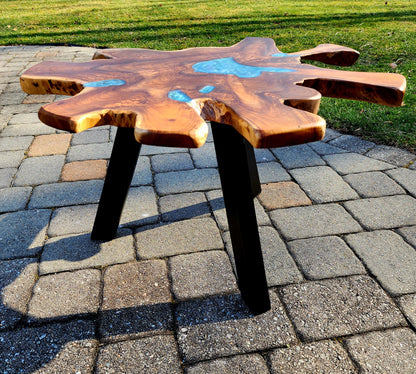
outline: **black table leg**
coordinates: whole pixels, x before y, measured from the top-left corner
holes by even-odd
[[[101,196],[91,236],[92,240],[110,240],[114,238],[116,234],[124,205],[129,189],[140,152],[141,144],[135,140],[133,128],[118,128]]]
[[[252,181],[258,179],[257,171],[253,173],[253,161],[254,153],[247,152],[247,142],[232,126],[211,122],[214,141],[227,215],[239,286],[242,296],[247,305],[254,314],[260,314],[270,309],[270,303],[256,218],[253,197],[253,188],[257,185]]]
[[[247,158],[247,162],[249,171],[250,179],[253,195],[253,197],[257,196],[261,191],[261,185],[258,173],[254,150],[253,146],[244,138],[242,137],[245,146]]]

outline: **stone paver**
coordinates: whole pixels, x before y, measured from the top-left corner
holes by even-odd
[[[327,204],[323,205],[316,205],[273,210],[270,214],[273,223],[278,229],[288,240],[305,238],[319,236],[340,234],[361,231],[361,226],[340,206],[336,204]]]
[[[19,329],[0,333],[0,372],[5,373],[40,373],[44,374],[49,373],[77,372],[84,373],[92,372],[94,364],[98,342],[95,337],[95,327],[93,321],[86,321],[79,320],[60,324],[49,324],[38,327]]]
[[[393,168],[393,165],[374,159],[355,153],[346,153],[342,154],[335,154],[322,156],[325,160],[334,170],[343,175],[347,174],[364,172],[373,171],[378,171],[385,170]]]
[[[393,196],[358,200],[345,202],[344,205],[351,213],[366,229],[373,230],[397,227],[416,224],[416,200],[408,195],[396,195],[398,196]]]
[[[169,289],[169,285],[166,262],[162,260],[149,260],[151,261],[132,262],[108,267],[104,273],[104,284],[102,305],[100,311],[100,333],[107,341],[111,341],[147,335],[151,332],[166,332],[172,330],[173,318],[170,304],[172,297]]]
[[[29,304],[28,311],[29,321],[42,321],[50,319],[60,319],[77,315],[85,315],[98,312],[100,297],[100,284],[101,272],[96,269],[87,269],[78,271],[53,274],[40,277],[33,289],[33,294]]]
[[[273,286],[282,285],[298,282],[303,280],[303,278],[293,259],[288,252],[284,242],[279,236],[276,230],[269,226],[259,226],[259,232],[261,245],[264,264],[267,281],[269,287]],[[225,232],[224,238],[229,256],[235,267],[230,236],[229,232]]]
[[[37,275],[37,263],[35,259],[29,259],[21,259],[6,261],[0,261],[0,292],[2,301],[0,305],[0,330],[13,327],[27,312],[27,307],[31,294],[32,288],[35,283]]]
[[[138,256],[144,259],[164,257],[206,250],[221,249],[224,247],[218,228],[215,223],[211,218],[202,218],[200,219],[192,219],[183,221],[152,226],[146,226],[137,230],[135,235],[137,246]]]
[[[340,343],[328,340],[318,342],[305,344],[288,348],[275,350],[270,356],[270,360],[273,373],[294,373],[313,374],[318,373],[327,374],[340,373],[350,374],[358,372],[347,353],[343,348]]]
[[[362,336],[356,336],[349,338],[345,341],[348,350],[353,358],[360,368],[362,373],[373,373],[388,374],[392,373],[409,374],[416,372],[416,335],[412,330],[403,328],[393,330],[373,332]]]
[[[31,187],[14,187],[10,188],[0,189],[0,213],[7,212],[15,211],[24,209],[29,199],[32,189]]]
[[[204,194],[200,192],[196,192],[194,193],[190,193],[170,195],[163,196],[159,200],[160,211],[161,211],[163,221],[176,221],[193,218],[196,218],[210,215],[210,207]]]
[[[100,374],[105,373],[129,373],[146,374],[150,373],[167,374],[178,374],[182,373],[179,358],[175,341],[172,335],[148,337],[136,340],[120,342],[104,346],[100,350],[98,354],[96,373]]]
[[[258,354],[252,354],[248,355],[241,355],[224,358],[201,363],[188,367],[185,372],[187,374],[207,374],[216,373],[237,374],[246,373],[269,374],[269,371],[266,362],[262,356]]]
[[[395,304],[373,280],[367,276],[353,276],[353,277],[333,279],[286,286],[279,291],[283,302],[286,306],[289,316],[302,340],[310,341],[336,337],[369,331],[406,325],[404,318]]]
[[[403,194],[406,192],[400,186],[385,174],[381,172],[376,171],[374,172],[367,172],[355,174],[345,175],[344,180],[350,184],[362,197],[366,198],[387,196],[390,195]]]
[[[209,251],[171,257],[169,261],[171,271],[172,283],[172,288],[176,299],[181,300],[192,298],[203,298],[212,295],[235,292],[238,291],[236,280],[228,257],[225,251]]]
[[[338,237],[334,236],[322,237],[307,239],[296,240],[289,243],[288,247],[294,258],[307,278],[313,280],[359,274],[365,274],[365,268],[344,241]]]
[[[10,259],[22,257],[32,257],[38,255],[42,249],[45,239],[46,230],[51,214],[51,210],[42,210],[20,211],[11,213],[7,213],[0,216],[0,259]]]
[[[416,294],[408,294],[410,295],[405,295],[397,299],[397,301],[401,309],[406,317],[414,328],[416,328]]]
[[[311,205],[311,201],[297,184],[293,182],[280,182],[278,183],[271,183],[262,185],[262,190],[258,197],[259,200],[264,207],[268,210],[298,206]]]
[[[306,144],[301,145],[272,149],[272,151],[285,168],[289,169],[322,165],[326,165],[325,164],[324,160]]]
[[[18,186],[37,185],[45,183],[51,183],[58,182],[65,160],[65,155],[55,155],[51,156],[32,157],[24,159],[18,170],[13,185]]]
[[[416,292],[416,252],[414,248],[409,245],[397,234],[391,231],[382,230],[349,235],[345,238],[347,242],[362,260],[370,271],[375,275],[377,279],[386,291],[395,296],[407,293]]]
[[[180,303],[176,309],[175,315],[178,328],[178,342],[180,351],[185,362],[189,363],[231,355],[285,346],[296,342],[296,336],[280,302],[275,294],[271,293],[272,310],[254,318],[245,307],[239,295],[233,295],[214,297],[203,300],[193,300]]]
[[[51,134],[49,135],[42,135],[35,137],[28,151],[28,156],[31,157],[51,155],[62,154],[66,154],[71,140],[71,134]]]
[[[83,269],[98,266],[103,266],[131,261],[135,259],[133,244],[133,238],[130,230],[124,229],[119,229],[118,236],[114,239],[108,242],[94,241],[90,240],[90,233],[61,236],[54,237],[47,240],[42,254],[39,269],[40,274],[46,274],[70,270]]]
[[[62,171],[61,177],[62,181],[76,181],[80,180],[101,179],[105,178],[107,169],[107,160],[88,160],[86,161],[76,161],[67,163],[63,166]]]
[[[317,167],[304,168],[291,170],[292,175],[309,197],[316,203],[323,203],[354,199],[358,198],[357,193],[334,171],[330,167],[324,166],[319,166]]]
[[[204,147],[196,150],[142,145],[116,239],[106,241],[91,241],[90,236],[117,127],[105,126],[72,135],[39,122],[37,112],[44,103],[66,99],[60,95],[27,95],[20,90],[19,73],[40,61],[48,60],[84,62],[92,59],[95,49],[72,46],[0,46],[0,140],[0,373],[181,373],[185,374],[214,373],[411,373],[415,372],[416,280],[416,155],[405,150],[377,144],[327,128],[323,141],[290,147],[254,150],[263,191],[254,201],[272,307],[271,311],[254,318],[246,308],[236,286],[232,252],[211,131]],[[38,160],[58,160],[42,171]]]

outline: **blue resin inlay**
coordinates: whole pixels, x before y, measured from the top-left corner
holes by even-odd
[[[259,77],[262,72],[268,72],[281,73],[292,72],[295,70],[291,69],[272,67],[260,67],[245,65],[239,63],[235,61],[233,57],[223,58],[200,62],[193,65],[193,68],[195,72],[214,74],[235,75],[241,78],[252,78]]]
[[[200,93],[207,94],[211,92],[215,89],[215,86],[208,85],[199,90]]]
[[[111,79],[109,80],[103,80],[99,81],[89,82],[83,84],[84,87],[101,87],[120,86],[126,84],[126,81],[119,79]]]
[[[189,96],[180,90],[173,90],[168,93],[168,97],[173,100],[177,101],[186,102],[191,102],[192,100]]]

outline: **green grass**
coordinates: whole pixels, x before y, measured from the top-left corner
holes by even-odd
[[[383,107],[371,104],[323,98],[320,113],[332,128],[359,135],[377,142],[403,147],[416,151],[416,2],[412,0],[286,0],[279,1],[265,0],[110,0],[29,0],[0,0],[0,45],[35,44],[62,44],[101,47],[139,47],[170,50],[198,46],[223,46],[232,45],[247,36],[259,36],[273,38],[280,50],[287,52],[310,48],[321,43],[333,43],[349,46],[362,52],[360,58],[351,70],[401,73],[407,78],[408,86],[404,106],[399,108]],[[398,67],[392,68],[390,63],[395,63]]]

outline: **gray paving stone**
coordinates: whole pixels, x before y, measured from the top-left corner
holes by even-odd
[[[267,226],[259,226],[259,232],[265,270],[267,281],[269,287],[281,285],[302,281],[303,278],[293,259],[288,252],[284,243],[274,228]],[[229,231],[224,234],[224,239],[228,253],[233,264],[235,267],[230,236]]]
[[[173,154],[161,154],[152,156],[151,161],[154,172],[158,173],[161,172],[177,171],[182,170],[189,170],[195,168],[189,153],[175,153]]]
[[[193,298],[201,298],[213,295],[238,292],[236,280],[228,257],[225,251],[208,251],[170,257],[169,261],[172,281],[172,290],[177,300],[183,300]]]
[[[15,114],[11,117],[9,121],[9,125],[24,124],[38,123],[41,121],[39,121],[37,112],[35,113],[19,113]]]
[[[179,303],[176,309],[176,319],[178,328],[177,337],[179,348],[185,363],[191,363],[226,356],[285,346],[296,342],[296,336],[279,300],[272,291],[270,294],[272,306],[271,310],[258,316],[252,316],[239,295],[229,295],[214,297],[202,300],[192,300]]]
[[[96,353],[99,344],[95,337],[95,329],[93,321],[84,321],[80,320],[61,324],[49,324],[38,327],[18,329],[6,332],[0,333],[0,372],[5,373],[40,373],[44,374],[49,373],[89,373],[93,370]]]
[[[368,141],[356,136],[348,135],[342,135],[329,142],[330,145],[336,146],[347,150],[351,152],[360,153],[364,153],[369,150],[375,147],[375,143]]]
[[[375,275],[377,279],[386,291],[395,296],[407,293],[416,292],[416,251],[409,245],[397,234],[391,231],[383,230],[379,231],[365,232],[347,236],[346,241],[353,249],[366,265],[369,270]]]
[[[277,148],[271,150],[285,168],[290,169],[297,168],[314,166],[325,165],[325,163],[320,156],[316,153],[306,144],[301,144],[303,145],[298,145],[289,147]]]
[[[289,250],[307,278],[313,280],[359,274],[365,274],[366,272],[364,267],[344,241],[338,237],[334,236],[320,237],[293,241],[288,243]]]
[[[367,153],[367,156],[393,164],[397,166],[406,166],[412,161],[416,160],[416,154],[412,153],[405,150],[394,147],[382,145],[378,145]]]
[[[188,148],[184,148],[166,147],[161,146],[143,145],[141,151],[141,155],[147,155],[145,156],[153,155],[170,153],[187,152],[188,152]]]
[[[56,133],[56,129],[55,129],[44,124],[39,122],[39,121],[32,123],[26,123],[13,125],[9,125],[0,133],[0,137],[30,136],[43,135],[52,134]]]
[[[24,151],[7,151],[3,152],[0,152],[0,168],[15,168],[19,166],[21,162],[24,157]]]
[[[359,367],[361,373],[367,373],[388,374],[392,373],[411,374],[416,372],[416,360],[415,356],[416,346],[416,335],[411,329],[404,328],[390,330],[373,332],[360,336],[355,336],[345,340],[346,346],[352,357]]]
[[[151,226],[146,226],[137,230],[135,236],[137,245],[138,257],[145,259],[170,256],[201,251],[217,249],[223,249],[224,246],[217,226],[212,218],[203,218],[199,219],[193,219],[166,224],[162,224]]]
[[[69,147],[67,154],[67,162],[100,159],[110,159],[113,143],[107,143],[99,143],[91,144],[76,145]]]
[[[71,272],[67,272],[43,276],[39,278],[35,285],[28,309],[28,318],[29,322],[48,321],[48,320],[72,317],[76,315],[82,315],[93,314],[97,312],[100,300],[100,284],[101,272],[96,269],[87,269]]]
[[[208,201],[210,205],[218,225],[221,230],[224,231],[228,230],[228,222],[224,202],[222,192],[221,190],[215,190],[207,192]],[[257,199],[254,199],[254,204],[256,215],[258,225],[266,225],[270,224],[270,219]]]
[[[408,226],[410,227],[405,227],[398,229],[398,231],[406,240],[408,242],[416,248],[416,226]]]
[[[415,327],[416,329],[416,294],[408,294],[410,295],[405,295],[397,299],[399,306],[403,313],[410,322],[414,329]]]
[[[398,168],[400,169],[395,169],[387,172],[389,176],[393,178],[407,190],[411,193],[410,194],[416,197],[416,170],[411,170],[403,168]]]
[[[131,184],[131,186],[146,185],[152,184],[153,182],[153,178],[152,171],[150,165],[150,161],[148,157],[144,156],[140,156],[138,159],[136,166]]]
[[[133,240],[130,230],[124,229],[118,230],[118,236],[114,239],[108,242],[96,241],[91,241],[89,233],[85,234],[71,235],[54,237],[47,240],[41,258],[39,269],[39,274],[46,274],[71,270],[83,269],[91,267],[104,266],[131,261],[135,259]]]
[[[0,189],[0,213],[20,210],[24,209],[30,196],[32,189],[31,187],[15,187],[11,188]]]
[[[274,210],[270,214],[273,223],[287,240],[299,239],[320,236],[341,234],[362,231],[361,227],[342,207],[336,204],[327,204],[323,205],[316,205]]]
[[[61,174],[62,168],[65,162],[65,155],[53,155],[51,156],[32,157],[24,159],[20,166],[16,175],[13,185],[18,186],[37,185],[45,183],[51,183],[58,182]]]
[[[304,168],[291,170],[291,173],[295,180],[299,183],[301,187],[314,202],[319,203],[324,203],[331,202],[354,199],[358,198],[357,194],[337,173],[327,166],[320,166],[316,167]]]
[[[325,131],[325,135],[323,139],[324,142],[328,142],[342,135],[341,133],[337,131],[327,127]]]
[[[194,193],[190,193],[170,195],[162,196],[159,200],[160,211],[161,211],[163,221],[176,221],[193,218],[205,217],[210,215],[210,207],[204,194],[200,192],[196,192]]]
[[[174,193],[180,193],[216,189],[221,188],[219,176],[217,169],[195,169],[187,171],[179,171],[175,172],[159,173],[155,175],[155,180],[156,190],[158,194],[163,195]]]
[[[22,259],[6,261],[0,261],[0,290],[2,302],[0,304],[0,330],[7,328],[11,328],[27,313],[27,307],[31,294],[32,288],[35,283],[37,276],[37,261],[34,259],[29,259]]]
[[[257,166],[259,177],[261,183],[267,183],[274,182],[287,181],[291,179],[289,174],[286,171],[279,163],[275,162],[265,162],[263,163],[259,163]]]
[[[262,356],[258,354],[249,354],[247,355],[241,355],[228,357],[200,363],[189,367],[185,370],[185,374],[210,374],[214,373],[231,374],[251,373],[260,374],[269,374],[269,371],[266,362]]]
[[[33,136],[22,136],[18,137],[1,137],[0,140],[0,151],[26,150],[30,145],[33,140]]]
[[[100,348],[98,355],[96,369],[96,374],[109,373],[129,373],[146,374],[150,373],[167,374],[178,374],[182,373],[179,358],[175,341],[173,336],[168,335],[148,337],[142,339],[120,342],[104,346]]]
[[[172,300],[169,283],[166,262],[162,260],[153,260],[151,261],[143,261],[111,266],[107,268],[104,274],[104,285],[102,306],[100,312],[100,333],[105,341],[114,341],[128,338],[134,338],[156,332],[161,332],[165,333],[173,330],[173,317],[170,304]]]
[[[317,142],[308,143],[308,145],[319,155],[325,155],[334,154],[345,153],[348,151],[347,150],[331,145],[323,141],[319,141]]]
[[[92,230],[95,217],[98,205],[96,204],[91,204],[87,205],[78,205],[55,209],[52,216],[47,233],[49,237],[78,233],[91,232]]]
[[[69,206],[74,205],[81,204],[98,203],[103,185],[103,180],[90,180],[88,181],[65,182],[41,185],[35,187],[29,203],[29,208],[32,209],[36,208]]]
[[[202,147],[195,149],[190,149],[190,152],[195,165],[198,168],[213,168],[217,167],[217,160],[215,151],[214,147],[214,143],[205,143]]]
[[[256,161],[258,163],[269,162],[276,161],[276,159],[273,154],[269,149],[261,148],[254,148],[254,152]]]
[[[385,174],[381,172],[376,171],[374,172],[368,172],[356,174],[352,174],[344,176],[344,180],[350,184],[361,196],[365,198],[386,196],[391,195],[404,194],[405,192],[400,186]]]
[[[109,142],[109,129],[93,128],[88,130],[87,130],[80,133],[73,134],[71,141],[71,146],[86,144],[95,143],[93,144],[101,143],[105,143]]]
[[[3,106],[15,104],[21,104],[24,99],[27,95],[25,92],[14,92],[12,93],[3,93],[0,97],[0,107],[1,105]]]
[[[392,196],[357,200],[345,202],[344,205],[351,213],[366,229],[373,230],[388,228],[393,228],[403,226],[416,224],[416,217],[415,213],[416,209],[416,200],[408,195],[398,195],[396,196]]]
[[[0,216],[0,245],[1,249],[0,254],[0,259],[11,259],[21,257],[29,257],[36,256],[42,249],[45,238],[46,230],[49,220],[51,214],[51,210],[32,210],[30,211],[22,211],[11,213],[7,213]]]
[[[140,187],[130,187],[122,213],[120,221],[120,227],[134,227],[141,226],[158,222],[159,218],[156,200],[156,196],[153,187],[147,186]]]
[[[355,276],[346,278],[339,278],[292,285],[280,289],[280,294],[289,316],[301,338],[306,341],[324,339],[365,332],[380,329],[407,325],[404,318],[394,303],[375,282],[369,276]]]
[[[328,164],[340,174],[348,174],[365,172],[370,171],[377,171],[389,169],[393,168],[393,165],[377,160],[355,153],[345,153],[339,154],[326,155],[322,157],[328,162]]]
[[[320,373],[324,374],[343,373],[347,374],[357,373],[357,370],[347,353],[339,342],[328,340],[305,344],[288,348],[278,349],[272,352],[270,356],[271,367],[274,373],[296,373],[311,374]]]

